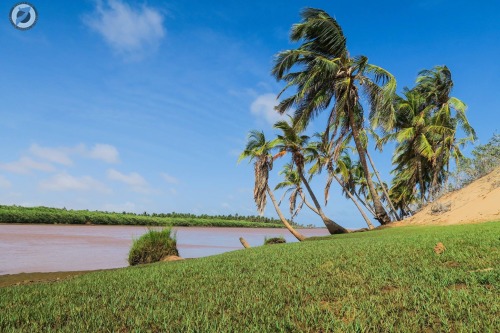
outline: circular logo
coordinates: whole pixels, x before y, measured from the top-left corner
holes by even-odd
[[[26,2],[22,2],[17,4],[11,9],[9,17],[12,24],[15,28],[22,30],[27,30],[31,28],[36,24],[38,17],[37,11],[34,6]]]

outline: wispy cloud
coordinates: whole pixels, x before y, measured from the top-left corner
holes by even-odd
[[[101,160],[108,163],[115,163],[119,162],[119,155],[118,151],[114,146],[107,144],[95,144],[89,151],[85,153],[89,158]]]
[[[0,175],[0,188],[5,189],[10,188],[11,186],[11,182],[8,180],[2,175]]]
[[[31,155],[38,158],[52,163],[61,164],[67,166],[74,165],[71,156],[76,156],[93,159],[100,160],[110,164],[117,163],[119,162],[119,153],[116,147],[108,144],[96,144],[90,148],[83,144],[72,147],[44,147],[37,144],[32,144],[28,150]]]
[[[68,191],[72,190],[79,191],[95,191],[108,193],[112,191],[102,183],[89,176],[76,177],[66,173],[60,173],[55,175],[48,179],[40,181],[39,186],[40,190],[53,191]]]
[[[161,173],[160,175],[163,179],[166,182],[170,184],[178,184],[179,182],[179,180],[177,178],[166,173]]]
[[[44,159],[50,162],[66,165],[70,165],[74,162],[70,159],[68,155],[70,151],[65,148],[59,148],[43,147],[37,144],[32,144],[28,151],[33,155],[39,158]]]
[[[55,170],[54,166],[52,164],[43,162],[36,161],[29,157],[21,157],[18,161],[7,163],[0,163],[0,169],[14,173],[24,174],[28,174],[34,170],[38,171],[51,172]]]
[[[147,184],[146,180],[139,174],[135,172],[134,172],[127,174],[122,173],[114,169],[110,169],[108,170],[107,171],[107,175],[110,180],[113,180],[125,183],[126,184],[132,186],[146,186]]]
[[[164,18],[160,11],[144,5],[139,8],[133,8],[128,4],[119,0],[109,0],[105,2],[98,0],[96,3],[95,13],[84,17],[84,23],[92,30],[100,34],[109,45],[118,53],[124,56],[128,59],[136,60],[142,58],[145,54],[158,47],[160,42],[166,34],[163,24]]]
[[[114,169],[107,169],[107,175],[108,179],[115,181],[121,182],[125,184],[130,186],[131,190],[138,193],[147,194],[154,192],[150,187],[148,183],[143,176],[138,173],[134,172],[127,174],[121,172]]]
[[[277,104],[276,94],[268,93],[259,96],[253,101],[250,107],[251,111],[253,115],[266,121],[268,124],[273,125],[278,121],[285,118],[277,112],[274,108]]]

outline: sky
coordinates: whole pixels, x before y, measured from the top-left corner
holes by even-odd
[[[123,0],[47,1],[29,1],[38,11],[38,21],[32,29],[23,31],[13,28],[7,16],[17,1],[3,0],[0,5],[0,204],[134,212],[187,212],[191,213],[257,215],[253,198],[253,166],[245,161],[237,164],[237,157],[244,147],[247,134],[252,129],[263,130],[270,139],[275,134],[272,124],[280,118],[273,109],[277,94],[284,86],[270,75],[274,55],[279,51],[296,47],[288,38],[291,25],[300,21],[300,10],[306,7],[322,8],[338,20],[343,29],[351,55],[366,55],[370,62],[388,70],[397,78],[399,91],[406,86],[412,86],[419,71],[446,64],[452,71],[455,87],[452,94],[468,104],[468,116],[479,137],[478,143],[485,143],[499,129],[500,119],[498,84],[500,76],[500,6],[497,1],[426,0],[422,1],[248,1],[127,1]],[[363,227],[364,222],[352,204],[341,196],[339,187],[333,187],[325,213],[338,223],[350,228]],[[389,181],[392,148],[388,146],[383,153],[371,153],[385,180]],[[301,223],[322,226],[321,220],[305,209],[296,220]],[[321,116],[308,129],[309,135],[324,128]],[[312,180],[316,192],[321,198],[324,178]],[[269,180],[272,187],[279,182],[277,167]],[[265,216],[276,217],[272,205],[268,204]]]

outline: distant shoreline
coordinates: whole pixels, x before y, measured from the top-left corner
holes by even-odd
[[[160,226],[182,226],[187,227],[191,226],[200,227],[233,227],[278,228],[283,227],[282,223],[277,220],[265,217],[255,216],[223,215],[213,216],[175,213],[159,214],[154,213],[150,214],[146,213],[140,214],[123,212],[123,213],[80,210],[70,210],[57,208],[9,206],[0,205],[0,223],[9,224],[54,224],[89,225],[127,225]]]

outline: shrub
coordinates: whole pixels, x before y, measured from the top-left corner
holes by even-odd
[[[431,207],[431,213],[434,215],[438,215],[447,212],[451,210],[451,202],[443,203],[436,202],[438,203],[434,203]]]
[[[264,245],[281,244],[286,242],[285,238],[282,236],[278,237],[276,237],[268,238],[266,237],[264,241]]]
[[[500,166],[500,134],[494,134],[487,144],[476,146],[472,152],[473,158],[466,158],[466,157],[459,159],[456,169],[451,175],[452,181],[451,190],[459,189],[469,184],[475,180],[487,174]]]
[[[176,243],[175,233],[172,232],[171,228],[165,228],[158,231],[157,230],[149,229],[147,233],[143,235],[139,238],[134,240],[129,254],[128,261],[131,266],[141,264],[157,262],[169,255],[178,255]]]

